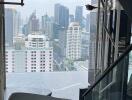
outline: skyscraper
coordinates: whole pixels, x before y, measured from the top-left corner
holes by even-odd
[[[28,24],[28,34],[34,32],[38,32],[39,30],[39,18],[38,20],[36,16],[36,12],[37,11],[33,12],[29,19]]]
[[[6,39],[5,37],[6,46],[13,46],[13,36],[17,34],[19,29],[18,30],[19,24],[18,25],[19,21],[18,18],[19,20],[18,15],[18,14],[16,10],[12,8],[5,8],[5,35]]]
[[[58,35],[59,39],[58,37],[59,41],[59,46],[61,50],[61,53],[60,51],[58,55],[60,55],[60,58],[63,60],[65,58],[66,54],[66,30],[63,28],[59,30],[59,37]]]
[[[69,9],[66,7],[60,4],[55,4],[55,9],[54,7],[55,12],[54,10],[55,23],[61,26],[62,27],[67,28],[69,24]]]
[[[75,21],[79,23],[80,25],[81,26],[82,26],[83,16],[83,7],[82,6],[78,6],[76,7],[75,16]]]
[[[94,79],[95,65],[95,60],[96,46],[96,40],[97,26],[97,12],[96,11],[92,11],[91,13],[90,11],[90,39],[89,43],[90,41],[89,48],[89,76],[88,74],[89,78],[90,79],[88,79],[90,84],[92,85],[94,83]],[[97,2],[97,0],[92,0],[91,2],[94,6]]]
[[[90,30],[90,14],[87,14],[86,19],[86,25],[85,28],[86,26],[86,31],[89,32]]]
[[[74,22],[70,23],[70,24],[68,28],[66,42],[66,58],[72,60],[76,60],[80,58],[81,58],[81,32],[82,34],[81,29],[79,23],[75,22]]]
[[[81,41],[82,39],[81,46],[81,50],[82,48],[81,53],[82,57],[81,58],[85,60],[87,60],[89,55],[88,53],[89,51],[89,32],[88,32],[84,29],[81,36],[82,37]],[[87,67],[88,67],[88,66],[87,65]]]
[[[42,15],[42,30],[43,34],[45,34],[47,30],[47,24],[49,21],[50,20],[48,15],[46,13],[43,17]]]
[[[69,15],[69,23],[76,21],[75,20],[74,15],[70,14],[72,15]]]
[[[54,24],[51,18],[46,14],[43,16],[42,17],[42,29],[41,29],[43,34],[47,35],[51,40],[53,37],[53,26]]]
[[[23,25],[22,29],[22,33],[26,36],[28,35],[28,24],[24,24],[26,25]]]

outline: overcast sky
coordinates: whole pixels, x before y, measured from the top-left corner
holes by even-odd
[[[47,13],[49,16],[53,16],[54,14],[54,5],[57,3],[59,3],[69,8],[70,14],[74,14],[75,10],[75,7],[78,5],[84,6],[89,3],[90,3],[90,0],[24,0],[25,5],[23,7],[19,6],[14,6],[12,7],[17,9],[17,10],[21,12],[21,16],[24,18],[29,17],[30,14],[35,10],[36,10],[37,14],[39,17],[43,15],[47,12]],[[84,17],[86,14],[87,13],[89,12],[85,10],[85,6],[84,8]],[[5,0],[8,1],[13,1],[11,0]],[[16,1],[21,1],[19,0],[13,0]]]

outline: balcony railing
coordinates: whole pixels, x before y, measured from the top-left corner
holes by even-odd
[[[111,66],[107,68],[98,80],[87,90],[86,91],[83,95],[83,100],[132,100],[132,76],[131,78],[132,74],[132,71],[130,71],[131,65],[129,61],[132,59],[129,59],[131,53],[132,47],[132,43],[120,57],[119,55],[119,57]]]

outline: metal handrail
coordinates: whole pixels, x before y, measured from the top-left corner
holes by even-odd
[[[24,4],[23,0],[21,0],[20,4],[19,2],[7,2],[1,1],[0,4],[4,4],[13,5],[19,5],[23,6]]]
[[[121,56],[109,67],[107,68],[109,69],[106,69],[99,79],[86,91],[83,95],[83,98],[85,96],[94,89],[94,87],[107,75],[112,69],[113,71],[113,67],[114,69],[118,63],[125,57],[126,57],[126,56],[132,49],[132,44],[130,44]]]

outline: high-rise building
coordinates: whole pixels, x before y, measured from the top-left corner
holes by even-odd
[[[72,15],[69,15],[69,23],[76,21],[75,20],[74,15],[70,14]]]
[[[83,7],[82,6],[78,6],[76,7],[75,16],[75,21],[79,23],[80,25],[81,26],[82,26],[83,16]]]
[[[28,34],[35,32],[38,32],[39,30],[39,19],[37,19],[36,15],[36,11],[32,13],[29,19],[28,24]]]
[[[13,37],[13,48],[17,50],[20,50],[25,48],[25,35],[23,34],[19,34],[21,33],[18,34]]]
[[[49,25],[47,25],[50,20],[49,16],[46,14],[43,16],[42,17],[42,21],[41,19],[42,26],[42,30],[43,34],[46,34],[48,26]]]
[[[62,27],[67,28],[69,24],[69,9],[66,7],[60,4],[55,4],[54,12],[55,22],[57,24],[61,26]]]
[[[19,43],[15,43],[17,48],[7,48],[6,51],[6,72],[49,72],[53,71],[53,48],[49,46],[49,42],[46,37],[46,36],[40,33],[31,33],[33,34],[29,34],[25,39],[25,48],[18,48],[20,47],[20,44],[23,45],[23,40],[21,39],[18,37],[14,39],[16,39],[16,41],[14,41]],[[19,38],[19,40],[18,42],[18,40],[17,38]],[[19,44],[19,47],[18,46],[17,44]]]
[[[63,60],[66,56],[66,37],[67,39],[66,35],[66,31],[63,27],[60,31],[59,29],[59,42],[60,52],[57,52],[60,54],[57,54],[61,56],[59,57]]]
[[[66,44],[66,58],[72,60],[76,60],[80,58],[81,58],[81,32],[82,34],[81,28],[79,24],[80,23],[74,22],[70,23],[70,24],[67,31]]]
[[[13,46],[13,36],[17,34],[19,30],[19,27],[20,23],[19,25],[20,20],[19,19],[19,15],[17,11],[15,9],[11,8],[5,8],[5,38],[6,46]]]
[[[94,79],[95,65],[95,59],[96,55],[95,57],[96,49],[96,40],[97,26],[97,10],[93,10],[95,11],[91,11],[90,14],[90,39],[89,44],[90,42],[89,47],[89,73],[88,71],[89,75],[88,73],[89,77],[88,80],[90,84],[93,84],[94,83]],[[91,2],[94,6],[97,2],[97,0],[92,0]]]
[[[22,32],[26,37],[28,34],[28,24],[24,24],[22,28]]]
[[[47,37],[41,33],[37,32],[31,34],[29,34],[25,40],[25,47],[28,48],[32,48],[30,49],[35,48],[46,48],[47,47],[48,49],[49,45],[49,42]]]
[[[17,11],[16,14],[16,20],[15,18],[16,23],[15,28],[16,26],[15,31],[16,31],[15,35],[19,34],[21,29],[22,19],[21,21],[21,16],[20,12]]]
[[[87,14],[86,19],[86,26],[85,27],[87,32],[91,31],[90,30],[90,14]]]
[[[59,25],[55,23],[53,25],[53,36],[52,34],[53,39],[58,39],[59,37],[60,32],[63,28],[64,29],[66,28],[62,27]]]
[[[88,32],[85,30],[83,30],[81,37],[82,38],[81,41],[81,50],[82,48],[81,53],[81,57],[83,60],[87,60],[89,57],[89,32]],[[87,65],[87,67],[88,67],[88,66]]]
[[[41,29],[43,34],[44,34],[50,38],[51,39],[53,39],[53,29],[54,23],[50,17],[46,14],[47,15],[42,16],[42,22],[41,20],[42,25],[42,29]]]

